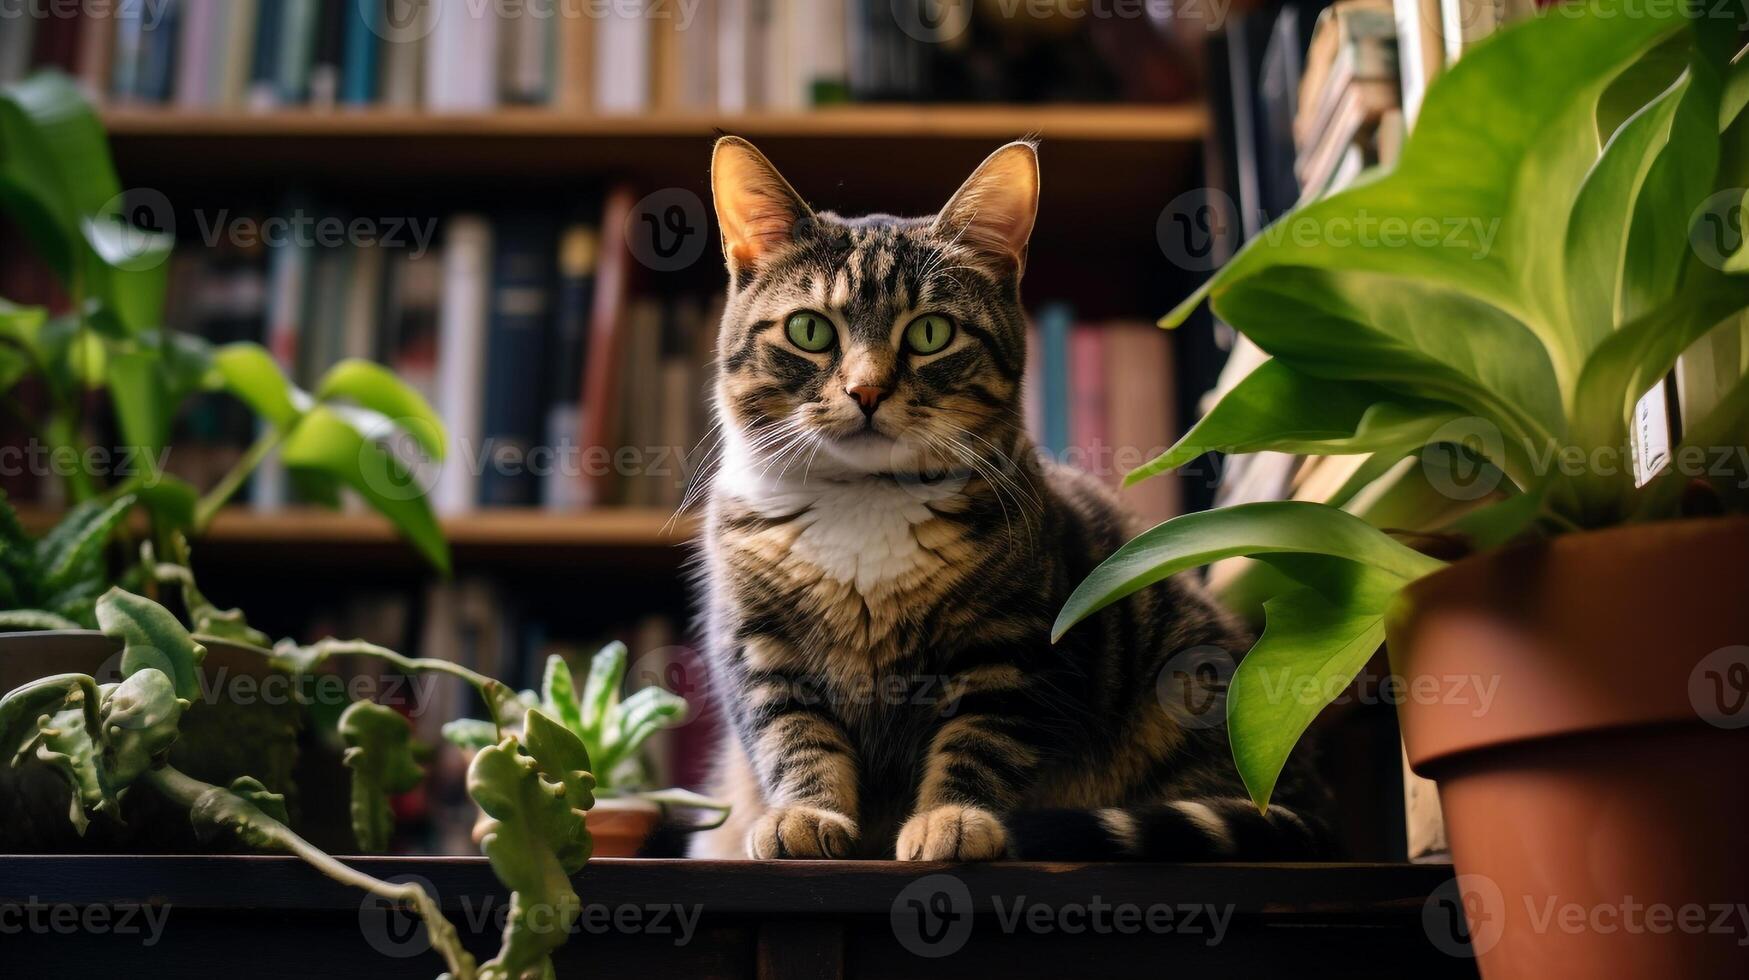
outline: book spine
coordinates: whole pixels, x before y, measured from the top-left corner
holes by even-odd
[[[1104,327],[1090,324],[1077,324],[1070,331],[1070,378],[1071,382],[1070,435],[1078,459],[1074,460],[1083,470],[1103,478],[1107,476],[1102,459],[1109,447],[1105,394],[1107,388]]]
[[[375,102],[380,94],[379,69],[385,8],[381,3],[366,1],[349,3],[345,26],[343,78],[341,101],[347,105],[362,106]]]
[[[481,506],[528,506],[537,502],[539,479],[530,469],[530,454],[542,435],[545,405],[540,391],[548,356],[555,252],[553,231],[548,223],[535,215],[514,215],[501,220],[496,228],[485,372],[485,403],[483,433],[488,465],[482,475],[479,489]]]
[[[207,105],[207,83],[212,70],[216,22],[224,13],[217,0],[185,0],[184,16],[180,25],[179,49],[175,67],[174,101],[179,108],[200,108]]]
[[[6,30],[0,33],[0,84],[12,83],[23,79],[29,74],[34,51],[37,23],[31,16],[14,15],[5,17]]]
[[[1043,429],[1043,448],[1060,460],[1070,444],[1069,367],[1069,340],[1073,315],[1067,304],[1053,303],[1042,308],[1036,317],[1041,345],[1040,373],[1042,381]]]
[[[246,101],[252,67],[251,58],[258,29],[260,6],[255,0],[231,0],[231,10],[226,22],[219,64],[216,68],[215,101],[219,104],[231,108],[241,107]]]
[[[137,96],[142,100],[153,103],[164,103],[170,99],[173,91],[177,36],[180,32],[182,6],[179,0],[167,0],[159,16],[145,21],[141,40]]]
[[[474,471],[475,457],[481,450],[483,372],[479,369],[485,359],[492,234],[486,219],[475,215],[458,215],[450,219],[443,252],[444,284],[439,325],[438,369],[439,410],[451,435],[451,447],[431,498],[438,512],[447,514],[462,513],[476,509],[479,483]]]
[[[279,103],[277,84],[280,38],[283,30],[286,0],[260,0],[256,21],[256,29],[252,48],[247,99],[250,108],[260,110],[271,108]]]
[[[355,13],[360,0],[320,0],[316,18],[316,28],[309,81],[309,100],[314,106],[333,107],[338,103],[342,84],[342,63],[345,56],[346,25]]]
[[[635,3],[606,10],[595,25],[594,65],[594,91],[597,111],[613,113],[644,112],[651,104],[652,33],[647,3]]]
[[[496,103],[498,42],[500,21],[494,5],[477,6],[469,0],[435,0],[431,15],[437,18],[426,41],[427,50],[424,66],[426,107],[435,112],[480,112],[492,109]]]
[[[77,73],[85,96],[93,102],[102,102],[108,95],[116,32],[116,20],[112,11],[95,9],[81,16]]]
[[[555,289],[554,344],[545,443],[564,459],[579,459],[583,444],[581,397],[586,361],[589,325],[600,236],[593,224],[580,222],[565,229],[559,242],[558,281]],[[555,466],[543,477],[542,503],[548,510],[563,511],[580,509],[584,502],[581,483],[567,467]]]
[[[308,102],[310,95],[310,81],[321,12],[319,0],[282,0],[278,46],[275,58],[275,87],[277,101],[282,104],[296,105]]]

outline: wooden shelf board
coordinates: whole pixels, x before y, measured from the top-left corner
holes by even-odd
[[[116,137],[433,137],[640,137],[707,136],[719,130],[755,137],[789,137],[1009,139],[1033,132],[1053,141],[1197,141],[1208,130],[1207,112],[1198,104],[986,106],[972,105],[883,105],[873,104],[795,112],[726,113],[690,111],[616,115],[578,114],[536,109],[503,110],[489,113],[445,114],[385,110],[343,111],[191,112],[168,109],[116,108],[104,112],[105,124]]]
[[[657,509],[608,508],[570,513],[508,508],[449,517],[440,522],[453,549],[464,556],[471,552],[568,552],[594,550],[635,551],[666,551],[684,544],[697,533],[698,519]],[[258,549],[274,553],[294,552],[308,554],[330,549],[347,552],[406,548],[395,530],[386,520],[374,514],[302,509],[263,513],[237,507],[220,513],[197,543],[198,558],[217,550],[229,553]],[[54,523],[57,515],[38,510],[25,510],[20,516],[31,533],[39,533]]]

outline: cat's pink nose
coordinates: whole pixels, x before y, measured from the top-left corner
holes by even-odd
[[[857,401],[865,416],[871,416],[878,407],[891,393],[891,389],[883,386],[868,384],[857,384],[846,387],[847,394]]]

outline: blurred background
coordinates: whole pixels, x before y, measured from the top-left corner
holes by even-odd
[[[1041,449],[1112,482],[1172,444],[1222,377],[1234,339],[1204,313],[1171,334],[1151,325],[1270,217],[1391,157],[1428,75],[1469,41],[1471,26],[1512,16],[1511,4],[1462,2],[1457,29],[1439,33],[1441,3],[1351,0],[1343,16],[1318,17],[1325,4],[1184,0],[140,0],[111,4],[25,0],[0,26],[0,83],[49,67],[74,75],[101,108],[134,223],[174,234],[168,325],[216,341],[260,340],[302,385],[345,356],[377,359],[425,392],[452,429],[453,458],[424,472],[454,549],[455,575],[437,578],[381,519],[343,501],[336,512],[270,463],[200,543],[194,557],[208,594],[276,637],[359,636],[533,686],[549,652],[581,658],[613,638],[632,648],[631,687],[659,683],[689,697],[699,714],[659,745],[652,784],[696,785],[708,761],[710,685],[691,642],[687,488],[710,463],[709,366],[724,282],[706,176],[715,133],[750,137],[815,207],[849,213],[932,214],[991,149],[1025,135],[1042,137],[1043,198],[1023,293],[1033,321],[1028,418]],[[1395,713],[1377,693],[1325,714],[1327,769],[1354,817],[1346,830],[1357,857],[1402,857],[1405,844]],[[1222,500],[1328,495],[1354,472],[1317,472],[1292,457],[1202,461],[1122,493],[1153,521]],[[216,394],[179,418],[168,470],[208,486],[254,441],[252,416]],[[402,849],[469,851],[457,759],[402,804]],[[19,303],[64,304],[13,228],[0,228],[0,293]],[[57,482],[8,470],[0,483],[33,514],[59,509]],[[432,687],[414,722],[433,745],[441,721],[470,711],[463,691]],[[1406,27],[1401,65],[1397,37],[1405,11],[1432,18]],[[1226,382],[1259,359],[1240,346]]]

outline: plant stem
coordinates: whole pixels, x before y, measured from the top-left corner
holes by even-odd
[[[197,532],[204,531],[217,513],[242,486],[248,478],[283,440],[283,435],[279,429],[271,428],[261,434],[232,469],[198,502],[195,513],[194,528]]]
[[[456,980],[472,980],[476,974],[473,957],[462,948],[454,927],[442,914],[434,899],[418,883],[391,883],[357,871],[319,849],[237,793],[192,778],[169,766],[148,771],[142,779],[167,799],[190,810],[199,830],[204,818],[220,818],[204,824],[207,828],[222,827],[242,837],[248,844],[288,852],[338,882],[415,909],[427,927],[433,949],[442,954]]]

